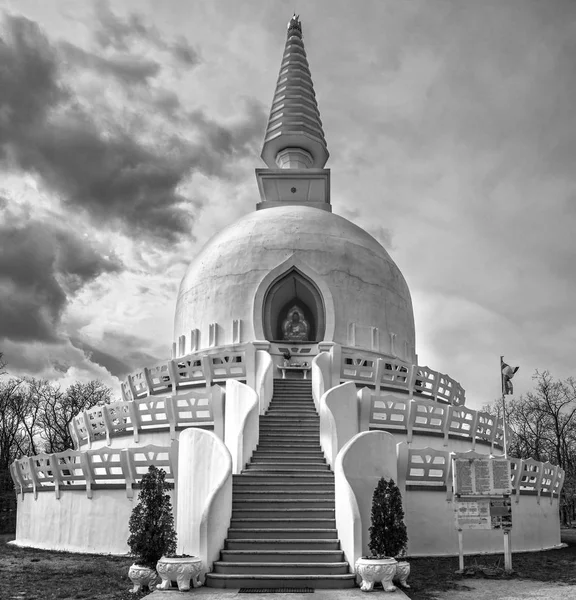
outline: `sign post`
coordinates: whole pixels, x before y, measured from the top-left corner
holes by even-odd
[[[458,531],[459,557],[459,568],[462,572],[464,568],[463,539],[462,535],[463,529],[476,530],[500,529],[503,533],[505,564],[505,571],[512,571],[512,561],[509,534],[512,527],[511,484],[510,460],[499,458],[492,458],[475,453],[466,453],[462,455],[457,454],[453,460],[453,470],[455,527]]]

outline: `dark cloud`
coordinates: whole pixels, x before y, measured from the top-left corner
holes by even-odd
[[[70,65],[93,70],[102,75],[113,77],[127,85],[146,83],[160,72],[160,65],[156,62],[126,53],[114,55],[110,57],[104,57],[84,50],[67,42],[63,42],[59,46],[66,60]]]
[[[82,208],[99,222],[122,226],[129,235],[140,237],[147,234],[172,242],[181,234],[190,232],[192,221],[185,199],[177,190],[193,170],[220,177],[228,177],[229,165],[226,158],[249,150],[256,139],[260,139],[265,121],[265,112],[260,104],[248,100],[237,121],[225,126],[210,119],[201,111],[190,112],[182,111],[172,117],[194,140],[164,135],[162,142],[150,147],[140,141],[134,127],[129,132],[111,116],[105,131],[60,79],[59,55],[35,23],[21,17],[8,16],[5,21],[6,33],[0,47],[0,161],[13,168],[34,173],[53,191],[57,193],[65,206]],[[156,67],[153,63],[114,63],[101,60],[67,43],[66,53],[84,66],[141,81],[152,75]],[[178,99],[172,93],[158,94],[154,95],[167,113],[181,109]],[[141,115],[139,123],[145,129],[147,116]]]
[[[73,346],[85,352],[90,361],[103,367],[113,375],[121,379],[130,373],[134,369],[118,357],[103,351],[77,338],[71,338],[70,340]]]
[[[123,19],[110,10],[109,1],[101,1],[96,4],[97,27],[94,33],[94,38],[99,46],[106,49],[111,48],[122,51],[127,51],[135,41],[143,41],[160,50],[170,53],[176,61],[182,65],[191,67],[197,65],[200,61],[199,53],[189,43],[185,38],[181,37],[174,42],[168,42],[164,40],[156,28],[147,24],[142,16],[133,12]]]
[[[0,226],[0,337],[18,341],[57,341],[59,337],[58,329],[61,316],[70,298],[85,285],[104,273],[117,272],[122,268],[116,257],[107,257],[91,244],[74,233],[62,227],[36,221],[29,221],[23,224],[5,223]]]

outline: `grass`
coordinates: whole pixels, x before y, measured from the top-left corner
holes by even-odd
[[[33,549],[22,549],[6,543],[13,538],[12,534],[0,535],[0,599],[5,600],[127,600],[131,599],[138,600],[147,594],[130,594],[131,583],[126,575],[133,560],[127,557],[75,554]],[[576,530],[562,530],[562,540],[570,545],[566,548],[551,551],[513,554],[514,577],[576,585]],[[458,557],[435,557],[431,558],[415,558],[411,560],[410,590],[406,591],[411,600],[436,600],[438,593],[451,590],[468,590],[470,577],[455,574],[458,567]],[[503,565],[503,555],[465,556],[465,567],[475,567],[475,577],[511,577],[497,572]]]
[[[405,593],[413,600],[435,600],[441,592],[456,590],[464,591],[471,589],[466,583],[475,578],[508,579],[520,578],[546,582],[576,584],[576,530],[562,530],[562,541],[568,544],[568,548],[539,552],[513,553],[512,560],[513,573],[509,575],[503,572],[503,554],[489,555],[465,556],[465,569],[475,573],[470,575],[458,575],[458,557],[411,558],[411,574],[408,581],[412,588]]]
[[[2,534],[0,538],[0,596],[1,600],[77,600],[81,599],[116,600],[138,600],[146,594],[130,594],[131,583],[127,575],[129,566],[133,563],[132,559],[125,557],[79,554],[32,549],[22,549],[6,543],[14,538],[13,534]]]

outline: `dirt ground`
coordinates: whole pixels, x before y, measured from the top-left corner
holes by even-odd
[[[475,576],[465,577],[456,574],[458,557],[413,558],[410,581],[412,588],[405,591],[412,600],[512,600],[534,598],[545,600],[576,599],[576,530],[562,530],[562,540],[569,545],[563,549],[531,553],[518,553],[513,555],[513,567],[516,572],[512,578],[499,574],[503,561],[502,555],[466,557],[465,566],[476,566]],[[14,535],[0,535],[0,600],[76,600],[80,599],[117,600],[140,599],[144,594],[131,595],[128,591],[132,587],[126,573],[133,560],[127,557],[76,554],[19,548],[7,543]],[[375,597],[380,597],[382,590],[375,592]],[[339,598],[335,590],[334,599]]]

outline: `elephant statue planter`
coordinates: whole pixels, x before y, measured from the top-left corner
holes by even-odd
[[[170,589],[172,581],[176,581],[180,591],[190,591],[190,584],[191,579],[194,588],[200,587],[202,584],[199,579],[200,574],[203,566],[201,559],[193,556],[189,557],[163,557],[157,563],[157,571],[162,579],[161,584],[157,585],[158,589]]]
[[[393,592],[397,588],[393,585],[392,581],[396,574],[397,570],[397,561],[393,558],[371,559],[373,558],[359,558],[356,563],[356,573],[361,579],[361,587],[362,591],[372,591],[376,582],[381,582],[385,592]]]
[[[145,566],[139,565],[135,563],[129,568],[128,575],[134,586],[130,591],[132,593],[136,593],[147,587],[151,591],[153,591],[155,583],[158,577],[156,571],[153,569]]]

